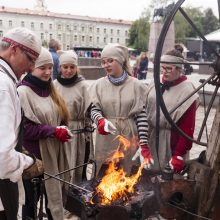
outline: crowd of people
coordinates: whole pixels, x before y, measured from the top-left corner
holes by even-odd
[[[35,219],[35,206],[43,193],[46,202],[45,206],[48,219],[53,220],[63,220],[67,186],[53,178],[48,178],[47,174],[54,175],[62,173],[59,177],[68,182],[76,184],[86,179],[86,171],[83,167],[73,170],[71,169],[87,162],[91,159],[95,160],[98,173],[111,155],[118,145],[117,135],[121,135],[132,143],[132,147],[125,152],[125,156],[120,164],[129,176],[134,161],[145,168],[155,171],[161,171],[168,163],[173,171],[177,173],[183,170],[188,153],[192,146],[191,142],[177,133],[167,121],[161,111],[160,130],[160,145],[158,150],[155,146],[156,105],[156,93],[154,84],[147,85],[139,80],[146,79],[148,67],[148,60],[146,52],[141,53],[136,66],[136,79],[133,75],[129,62],[129,55],[128,48],[119,44],[109,44],[104,47],[101,53],[101,65],[107,74],[89,86],[84,78],[80,73],[77,54],[73,50],[63,51],[54,39],[50,44],[50,49],[43,48],[40,41],[33,32],[25,28],[18,27],[11,30],[2,37],[0,44],[0,142],[0,220],[16,220],[18,209],[18,180],[22,179],[25,192],[25,202],[22,208],[22,220]],[[161,57],[161,90],[167,108],[172,109],[188,95],[194,88],[183,73],[184,58],[179,50],[173,49]],[[193,137],[196,110],[198,105],[198,94],[194,95],[170,115],[176,123],[188,136]],[[37,177],[40,181],[34,186],[32,179]],[[86,129],[96,127],[96,137],[94,142],[93,129]],[[42,180],[44,184],[44,189],[42,194]],[[70,169],[71,172],[63,172]]]

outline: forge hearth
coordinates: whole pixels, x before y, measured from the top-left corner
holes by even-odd
[[[158,188],[157,184],[151,182],[151,180],[145,172],[144,170],[143,173],[138,182],[134,188],[134,193],[130,194],[124,199],[118,199],[114,201],[110,204],[105,206],[101,205],[101,199],[96,193],[95,195],[96,187],[99,182],[97,179],[86,181],[78,185],[78,186],[93,193],[90,193],[85,191],[77,188],[71,187],[68,192],[66,207],[65,208],[72,213],[73,213],[83,220],[129,220],[133,219],[140,220],[145,219],[150,216],[154,214],[159,210],[158,195]],[[93,203],[90,202],[92,198]]]

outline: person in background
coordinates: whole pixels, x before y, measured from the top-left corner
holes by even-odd
[[[61,47],[60,43],[57,40],[53,39],[52,38],[49,42],[49,50],[52,55],[53,61],[53,76],[52,74],[53,79],[56,79],[58,77],[59,73],[59,57],[57,53],[57,50],[58,52],[61,48]]]
[[[25,149],[36,156],[37,158],[42,159],[45,172],[50,174],[55,175],[69,168],[67,157],[69,150],[64,143],[70,140],[71,134],[67,127],[69,119],[69,114],[64,101],[55,88],[51,79],[53,66],[53,61],[50,52],[46,49],[42,47],[40,55],[36,61],[35,65],[31,72],[26,75],[17,89],[24,114],[24,137],[23,137]],[[63,184],[55,179],[52,178],[45,181],[45,186],[48,205],[46,208],[48,219],[59,220],[64,219],[63,211],[62,188]],[[31,183],[31,179],[25,179],[23,180],[25,192],[25,203],[22,209],[22,219],[34,219],[34,204],[35,206],[33,184]],[[70,177],[69,173],[58,176],[66,181],[70,181]],[[37,185],[39,193],[40,185]],[[40,180],[44,176],[39,176]],[[47,178],[46,174],[44,177]]]
[[[184,65],[184,73],[185,75],[189,75],[193,72],[193,68],[190,64],[186,62]],[[180,44],[175,44],[174,48],[180,52],[182,55],[184,50],[182,45]]]
[[[125,157],[121,164],[127,173],[130,174],[132,166],[132,158],[139,145],[142,150],[141,152],[145,159],[145,162],[149,165],[153,163],[153,159],[148,146],[148,126],[145,105],[145,96],[147,89],[145,85],[133,77],[131,77],[131,71],[129,63],[129,55],[127,47],[117,44],[109,44],[102,49],[101,58],[101,66],[105,69],[107,76],[97,80],[92,86],[90,91],[92,103],[91,112],[91,117],[97,126],[95,149],[95,157],[97,165],[97,171],[99,171],[103,163],[111,156],[113,151],[117,149],[118,143],[116,136],[121,135],[128,139],[132,143],[132,147],[125,152]]]
[[[22,74],[28,71],[34,64],[41,51],[41,43],[34,33],[27,29],[18,27],[10,30],[1,38],[0,45],[0,122],[0,168],[0,220],[17,220],[18,204],[18,187],[17,183],[23,174],[34,167],[34,160],[30,157],[20,152],[22,147],[21,139],[22,141],[21,128],[21,108],[16,89],[16,85]]]
[[[137,76],[139,80],[145,80],[147,75],[148,67],[148,58],[146,54],[146,52],[141,52],[139,59],[137,72]]]
[[[60,69],[60,75],[54,82],[55,86],[59,92],[64,99],[66,103],[71,116],[69,126],[70,129],[75,131],[76,134],[74,134],[71,142],[66,143],[67,147],[69,150],[68,154],[70,163],[70,167],[73,168],[87,162],[90,157],[91,160],[94,156],[94,153],[92,137],[92,133],[87,131],[92,125],[88,110],[90,105],[90,96],[88,90],[88,85],[85,81],[84,76],[80,75],[80,71],[78,67],[78,58],[77,54],[73,51],[63,51],[59,57]],[[72,182],[77,183],[81,182],[85,178],[85,174],[82,167],[72,171]]]
[[[149,145],[155,161],[153,168],[155,170],[164,169],[167,164],[169,163],[174,172],[179,173],[184,167],[184,158],[192,147],[192,142],[179,134],[168,122],[161,111],[160,118],[159,149],[156,149],[155,143],[156,129],[155,127],[156,123],[156,92],[153,82],[149,87],[149,92],[147,98],[146,108],[149,125]],[[162,79],[161,90],[166,107],[168,112],[176,106],[190,94],[194,89],[193,84],[187,80],[187,77],[183,73],[183,67],[184,59],[180,51],[175,49],[168,52],[161,57],[161,67]],[[196,110],[198,106],[199,98],[198,94],[196,93],[188,99],[170,115],[172,119],[182,131],[192,138],[193,136],[195,125]],[[162,63],[164,62],[170,62],[174,64]]]

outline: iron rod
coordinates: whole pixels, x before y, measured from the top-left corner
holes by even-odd
[[[196,89],[184,99],[176,106],[169,111],[169,114],[171,114],[178,108],[187,100],[197,92],[206,84],[213,78],[215,77],[215,74],[214,74],[207,79]]]
[[[204,128],[206,124],[207,119],[208,117],[213,104],[219,88],[219,86],[217,85],[213,93],[212,97],[210,101],[206,112],[205,115],[203,122],[201,126],[201,128],[197,139],[199,142],[203,133]]]
[[[58,176],[71,171],[77,169],[86,165],[89,164],[95,163],[96,162],[91,160],[90,162],[86,163],[83,164],[70,169],[62,171],[62,172],[56,174],[55,176]],[[52,177],[48,177],[44,179],[42,180],[45,181],[51,178]]]
[[[84,191],[88,193],[93,193],[93,192],[83,188],[72,183],[66,181],[60,178],[55,175],[53,175],[49,174],[45,172],[43,173],[51,178],[53,178],[67,184],[74,187]]]
[[[207,45],[214,54],[219,58],[219,55],[214,48],[210,45],[208,41],[204,36],[199,30],[196,26],[192,21],[181,7],[179,7],[179,10],[184,17],[189,23],[197,33],[199,36],[199,37],[203,39],[204,43],[208,44]]]

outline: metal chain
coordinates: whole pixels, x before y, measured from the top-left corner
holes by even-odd
[[[94,132],[95,128],[92,126],[86,126],[82,129],[71,129],[70,131],[74,134],[78,134],[86,132],[90,133]]]

